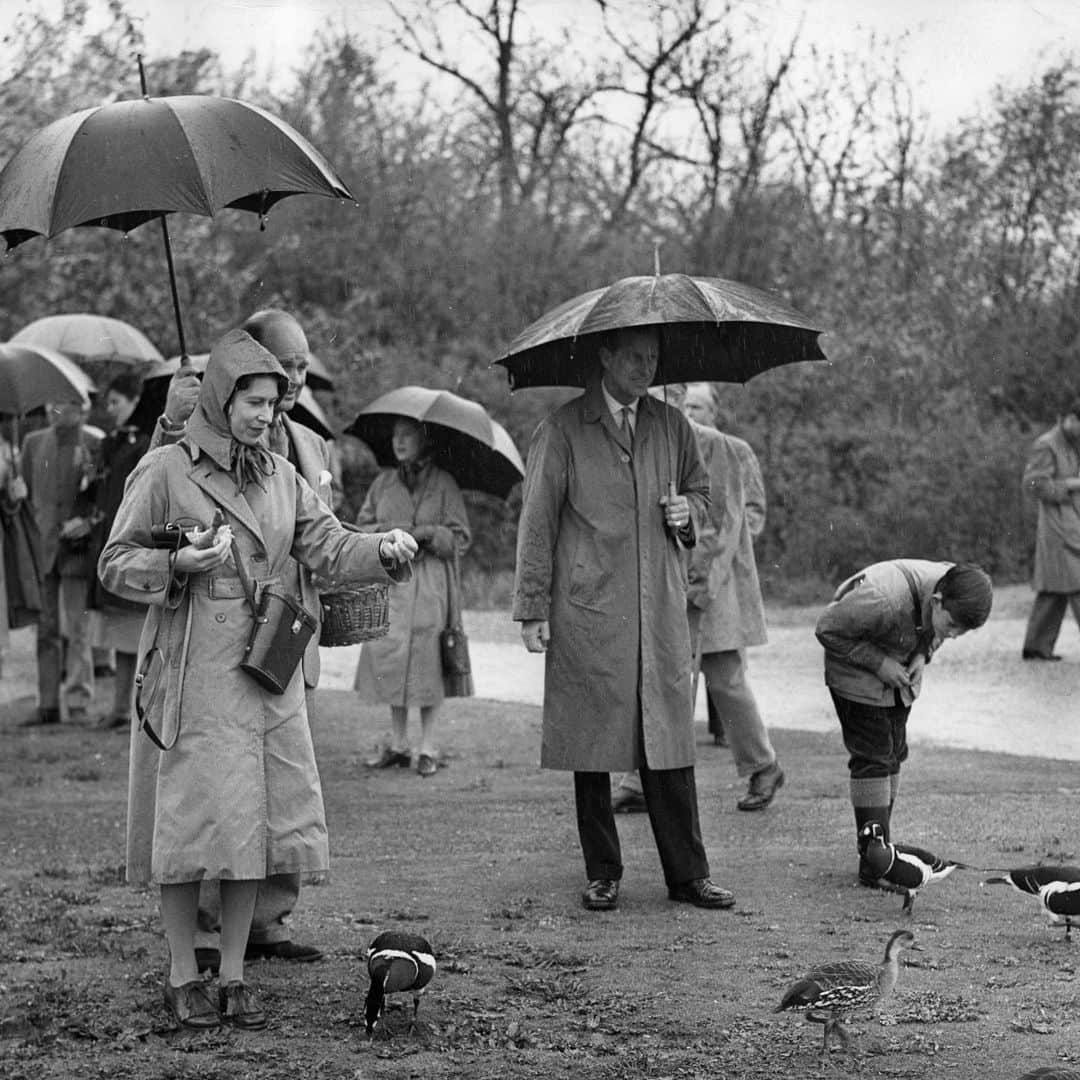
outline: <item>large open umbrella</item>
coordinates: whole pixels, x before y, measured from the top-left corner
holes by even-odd
[[[21,329],[11,339],[11,343],[28,343],[44,345],[78,361],[111,361],[140,365],[162,360],[162,354],[140,330],[121,320],[94,313],[63,313],[37,319]]]
[[[351,199],[348,189],[324,156],[287,124],[262,108],[236,100],[206,95],[148,98],[140,57],[139,66],[143,97],[90,108],[63,118],[35,133],[0,170],[0,231],[9,249],[37,235],[50,237],[75,226],[104,226],[126,232],[154,218],[160,218],[181,354],[187,353],[166,216],[179,211],[209,216],[226,207],[257,213],[261,221],[276,202],[290,195],[306,193]]]
[[[404,417],[427,425],[433,444],[433,461],[452,475],[461,488],[485,492],[504,499],[524,475],[524,464],[508,433],[478,404],[447,391],[409,385],[383,394],[367,405],[345,431],[363,440],[371,449],[379,465],[389,467],[397,464],[391,447],[395,420]]]
[[[598,350],[611,330],[630,327],[657,327],[661,353],[654,384],[690,381],[719,381],[742,382],[772,367],[793,362],[825,359],[817,340],[823,329],[787,304],[759,289],[726,279],[692,277],[681,274],[628,277],[573,298],[550,311],[521,332],[494,363],[506,367],[512,388],[586,385],[597,368]]]
[[[50,402],[75,402],[88,406],[94,387],[92,380],[69,358],[49,347],[27,343],[8,342],[0,345],[0,413],[17,417]]]

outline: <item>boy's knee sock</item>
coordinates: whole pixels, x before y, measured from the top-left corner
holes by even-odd
[[[867,823],[876,822],[881,826],[886,842],[889,838],[890,806],[892,795],[891,777],[886,776],[881,777],[852,777],[850,781],[850,796],[855,818],[857,834]]]

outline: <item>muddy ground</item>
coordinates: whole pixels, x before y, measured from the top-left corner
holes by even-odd
[[[252,964],[247,975],[272,1017],[266,1032],[193,1034],[175,1029],[160,1002],[167,957],[153,894],[122,885],[127,736],[78,728],[17,730],[15,705],[0,708],[0,851],[0,1075],[11,1078],[128,1077],[152,1080],[270,1078],[637,1078],[862,1076],[1011,1080],[1036,1065],[1080,1064],[1080,942],[1045,924],[1035,902],[964,871],[920,894],[911,920],[901,916],[901,898],[857,887],[844,753],[836,732],[773,731],[789,779],[774,806],[762,814],[737,813],[734,802],[743,789],[726,750],[710,746],[702,729],[698,778],[704,829],[716,879],[739,895],[734,912],[706,912],[668,902],[646,817],[620,818],[626,871],[619,911],[588,914],[579,905],[582,876],[569,776],[538,770],[539,709],[477,700],[449,702],[445,728],[446,767],[428,781],[401,770],[375,774],[361,765],[387,726],[382,710],[357,707],[346,691],[327,691],[315,732],[332,836],[333,872],[328,884],[304,889],[294,937],[323,946],[328,957],[319,965]],[[897,836],[982,867],[1007,867],[1042,861],[1080,863],[1080,766],[1076,762],[923,746],[911,753],[894,821]],[[863,1012],[852,1024],[860,1054],[821,1054],[821,1028],[772,1011],[787,985],[815,962],[851,957],[877,960],[892,930],[910,924],[925,951],[911,954],[883,1016]],[[361,1014],[367,979],[360,956],[374,934],[392,926],[428,935],[441,965],[409,1037],[405,1010],[390,1011],[391,1037],[366,1039]],[[950,679],[972,677],[961,657],[948,670]],[[1080,673],[1077,658],[1068,658],[1054,678]],[[994,708],[1017,709],[1003,692]]]

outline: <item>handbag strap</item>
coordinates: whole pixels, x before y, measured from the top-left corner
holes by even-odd
[[[913,604],[913,618],[916,635],[916,652],[921,651],[928,658],[928,643],[925,639],[925,633],[922,604],[915,579],[910,570],[900,562],[894,563],[907,581]]]
[[[161,751],[170,751],[175,745],[181,732],[181,718],[178,714],[176,731],[170,743],[166,744],[150,723],[141,701],[141,691],[146,679],[148,661],[156,653],[160,653],[158,642],[161,631],[162,620],[159,619],[151,645],[141,666],[135,677],[135,708],[140,728]],[[175,577],[175,563],[177,550],[170,550],[168,554],[169,574],[165,591],[166,598],[171,592]],[[189,609],[185,637],[185,646],[187,633],[190,628],[190,611]]]

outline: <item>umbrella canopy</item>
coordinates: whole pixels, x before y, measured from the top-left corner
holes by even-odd
[[[418,386],[405,386],[382,395],[367,405],[345,431],[363,440],[371,449],[379,465],[390,468],[397,464],[391,447],[394,422],[402,416],[427,424],[433,447],[433,461],[452,475],[460,487],[505,498],[524,475],[524,464],[509,434],[478,404],[452,393]]]
[[[52,237],[73,226],[104,226],[126,232],[154,218],[160,218],[181,350],[186,351],[166,216],[177,211],[211,216],[226,206],[264,215],[276,202],[291,195],[305,193],[352,199],[347,187],[320,152],[288,125],[262,108],[233,99],[204,94],[117,101],[63,117],[34,134],[0,170],[0,234],[10,249],[36,236]]]
[[[94,383],[66,356],[46,346],[23,343],[0,344],[0,412],[10,415],[20,416],[49,402],[74,402],[89,406]]]
[[[142,332],[129,324],[117,319],[92,313],[65,313],[41,318],[27,325],[12,337],[11,342],[44,345],[79,361],[117,361],[139,365],[163,360],[162,354]]]
[[[322,154],[290,126],[262,108],[233,99],[205,94],[124,100],[84,110],[53,122],[33,135],[7,163],[0,175],[0,231],[9,249],[39,234],[50,238],[71,227],[94,225],[127,231],[164,214],[179,211],[211,216],[226,206],[265,215],[276,202],[292,194],[309,193],[351,199],[351,194]]]
[[[825,359],[816,339],[823,331],[802,314],[762,290],[726,279],[689,277],[680,273],[625,278],[562,303],[522,331],[495,362],[507,368],[512,389],[542,386],[585,386],[598,365],[598,348],[605,341],[605,332],[628,327],[658,327],[660,342],[660,358],[654,384],[689,381],[744,382],[769,368],[787,363]]]
[[[307,427],[318,434],[325,440],[329,441],[335,438],[334,433],[324,412],[308,386],[304,386],[301,390],[293,407],[288,414],[291,419]]]

